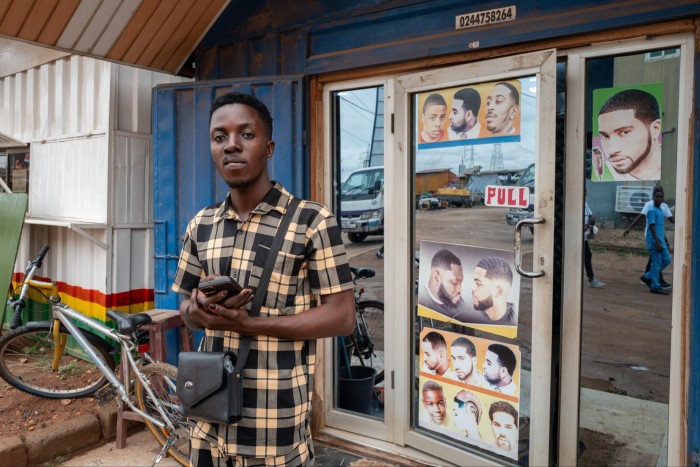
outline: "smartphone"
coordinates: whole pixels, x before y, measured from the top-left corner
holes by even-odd
[[[243,288],[231,277],[225,276],[213,280],[200,282],[198,289],[207,296],[211,296],[224,290],[228,291],[228,296],[234,295],[240,292]]]

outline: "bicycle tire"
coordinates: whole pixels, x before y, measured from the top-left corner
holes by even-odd
[[[11,385],[25,392],[41,397],[57,399],[84,397],[95,392],[107,383],[107,379],[97,366],[86,356],[78,357],[75,350],[66,349],[61,357],[58,372],[51,369],[55,346],[53,340],[52,326],[47,323],[46,325],[25,325],[0,337],[0,376]],[[113,357],[107,352],[108,345],[96,345],[94,341],[99,338],[86,332],[86,337],[92,341],[91,347],[106,366],[113,370],[115,366]],[[62,327],[60,333],[72,338],[68,330]]]
[[[365,364],[373,367],[377,372],[375,379],[375,384],[381,383],[384,379],[384,303],[373,300],[366,300],[358,303],[357,308],[357,325],[354,332],[357,340],[361,355],[357,356],[365,362]]]
[[[177,367],[166,363],[156,362],[142,368],[141,373],[150,382],[152,390],[170,417],[170,421],[176,428],[177,439],[168,452],[175,460],[184,466],[189,466],[190,454],[190,434],[188,422],[180,411],[180,403],[175,392],[177,373]],[[143,384],[138,380],[136,386],[136,396],[139,409],[157,419],[163,419],[152,403]],[[159,428],[146,418],[145,424],[162,447],[169,437],[167,430]],[[162,379],[167,378],[171,384]]]

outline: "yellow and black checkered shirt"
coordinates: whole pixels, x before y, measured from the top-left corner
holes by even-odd
[[[249,356],[244,372],[243,419],[236,424],[225,426],[199,422],[193,437],[216,441],[224,454],[251,457],[279,456],[295,448],[307,438],[315,362],[315,341],[291,340],[261,335],[252,337]],[[291,196],[278,182],[244,221],[234,212],[228,197],[222,202],[202,209],[188,224],[172,290],[188,295],[198,286],[200,280],[210,274],[230,275],[243,286],[252,288],[255,293],[273,239]],[[261,318],[299,314],[319,304],[319,296],[336,293],[353,288],[348,261],[335,217],[326,207],[313,202],[302,200],[286,234],[271,276],[266,298],[260,311]],[[207,330],[202,349],[211,350],[214,340],[222,339],[223,349],[236,352],[241,342],[236,332]]]

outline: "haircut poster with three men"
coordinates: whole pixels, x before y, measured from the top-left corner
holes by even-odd
[[[418,416],[418,426],[441,434],[461,442],[487,450],[514,460],[518,458],[521,363],[521,355],[518,346],[426,327],[420,334],[420,354],[422,365],[419,375],[419,390],[420,404]]]
[[[420,241],[420,272],[418,280],[418,316],[467,326],[510,338],[517,336],[520,283],[520,277],[515,271],[512,251],[483,248],[427,241]]]

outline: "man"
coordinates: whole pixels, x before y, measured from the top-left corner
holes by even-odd
[[[615,181],[644,180],[659,180],[661,175],[661,145],[659,139],[661,129],[659,105],[655,97],[646,91],[635,89],[627,89],[619,92],[607,100],[600,109],[598,116],[598,128],[602,147],[607,159],[614,170],[611,171]]]
[[[230,188],[223,202],[202,209],[188,224],[172,290],[186,295],[179,309],[183,320],[191,326],[205,328],[204,350],[219,346],[237,353],[241,335],[252,335],[250,354],[244,371],[243,420],[228,426],[199,422],[193,431],[191,461],[194,466],[233,464],[307,465],[313,462],[313,450],[309,428],[315,357],[315,339],[350,334],[354,323],[353,283],[335,216],[321,205],[307,201],[301,201],[282,246],[269,287],[255,292],[267,294],[259,317],[250,317],[247,310],[266,260],[265,256],[292,195],[268,177],[267,160],[273,156],[272,121],[269,111],[262,102],[248,94],[230,93],[218,97],[211,106],[209,133],[212,158],[219,174]],[[224,291],[207,297],[197,289],[200,280],[226,274],[231,276],[246,287],[242,292],[229,296]]]
[[[483,387],[490,390],[508,395],[516,395],[518,389],[513,378],[517,363],[515,354],[510,348],[502,344],[492,344],[488,347],[483,367],[483,376],[484,382]]]
[[[606,284],[595,277],[592,265],[592,251],[589,244],[589,239],[594,237],[597,227],[595,227],[595,218],[587,202],[585,202],[584,227],[584,266],[588,281],[588,286],[592,288],[604,288]]]
[[[422,401],[424,408],[425,415],[421,416],[422,420],[436,427],[447,427],[448,421],[446,406],[446,401],[443,389],[439,384],[433,381],[427,381],[422,388]]]
[[[489,132],[486,136],[502,136],[516,134],[516,129],[514,124],[518,114],[519,106],[519,93],[516,87],[512,84],[508,82],[498,82],[492,89],[486,100],[486,113],[485,117],[486,127]]]
[[[489,416],[496,446],[506,451],[511,451],[518,448],[518,411],[509,403],[503,400],[499,400],[490,405],[489,412]]]
[[[421,122],[422,120],[422,129],[420,133],[420,143],[425,143],[441,141],[445,139],[445,132],[443,126],[447,113],[447,104],[443,96],[438,93],[432,93],[428,97],[423,104]]]
[[[424,365],[422,371],[432,374],[443,376],[449,368],[449,361],[447,357],[446,341],[440,333],[432,331],[425,335],[422,341],[422,345]]]
[[[664,191],[655,191],[653,200],[655,205],[647,212],[646,245],[649,251],[651,260],[651,267],[649,271],[645,273],[642,280],[650,285],[650,292],[654,294],[669,295],[669,291],[662,288],[659,279],[659,275],[671,262],[670,255],[664,233],[664,223],[665,217],[663,212],[660,207],[663,202],[664,196]]]
[[[475,386],[482,386],[482,373],[476,368],[477,364],[476,348],[472,341],[465,337],[459,337],[451,343],[450,349],[450,353],[453,370],[446,372],[445,377],[450,378],[459,382]]]
[[[450,117],[450,126],[448,129],[449,140],[453,140],[478,138],[481,130],[481,126],[478,120],[478,115],[481,105],[481,97],[478,91],[472,88],[464,88],[459,90],[454,94],[452,102],[452,111]]]
[[[464,276],[461,260],[453,253],[446,249],[441,249],[434,254],[431,260],[431,268],[427,283],[419,292],[418,300],[419,304],[443,315],[449,318],[454,318],[464,322],[467,318],[467,307],[461,295],[461,289]]]
[[[480,402],[476,396],[470,391],[465,390],[461,390],[454,396],[453,415],[453,422],[456,429],[465,430],[466,437],[481,440],[482,438],[478,428],[478,423],[480,422],[482,414],[482,407]]]
[[[653,196],[657,191],[664,192],[663,186],[658,185],[653,188],[652,200],[647,201],[638,215],[623,233],[623,236],[627,236],[631,230],[640,220],[645,219],[649,211],[654,205]],[[672,223],[676,223],[672,212],[667,203],[662,202],[660,206],[665,218],[667,219]],[[660,287],[665,290],[671,289],[672,285],[664,280],[663,273],[660,273],[659,278]],[[650,286],[652,283],[643,276],[639,277],[643,284]],[[645,269],[645,273],[649,271],[651,267],[651,257],[650,255]],[[666,244],[668,247],[668,241],[666,239]],[[646,228],[645,226],[645,238],[646,236]]]
[[[475,310],[481,313],[480,322],[488,324],[501,325],[517,325],[517,319],[513,303],[507,301],[512,286],[513,276],[512,270],[507,261],[499,257],[487,257],[479,261],[475,269],[472,290],[472,299]]]

